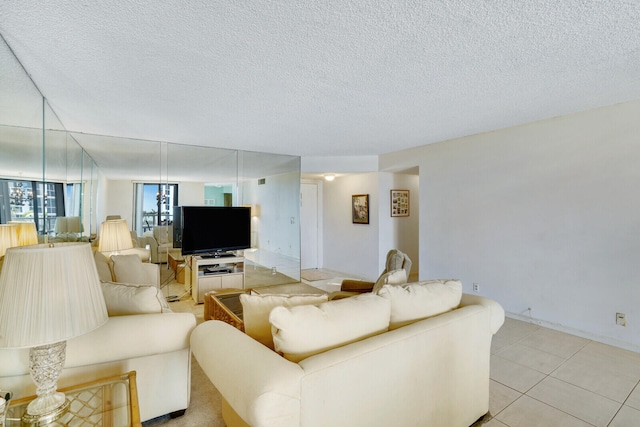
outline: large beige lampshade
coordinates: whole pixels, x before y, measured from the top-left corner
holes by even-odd
[[[105,221],[101,224],[99,238],[99,252],[115,252],[127,249],[133,248],[133,243],[129,229],[126,220],[121,219],[119,220],[111,220]]]
[[[66,340],[89,332],[99,327],[107,321],[107,311],[92,251],[89,243],[66,243],[45,244],[8,248],[0,275],[0,348],[7,347],[13,348],[38,346]]]
[[[14,224],[0,224],[0,257],[4,256],[7,249],[13,247],[18,246],[18,227]]]
[[[57,380],[65,366],[66,340],[88,333],[102,325],[109,319],[90,243],[77,243],[73,242],[15,247],[7,249],[0,277],[0,348],[18,348],[29,347],[29,371],[36,386],[37,397],[29,403],[22,417],[22,425],[43,425],[58,418],[68,410],[70,402],[62,392],[57,391]]]
[[[18,242],[18,246],[23,246],[37,244],[38,242],[38,238],[36,226],[34,222],[20,221],[9,221],[9,224],[14,224],[17,226]]]

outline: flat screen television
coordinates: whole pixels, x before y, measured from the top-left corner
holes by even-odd
[[[230,251],[251,248],[251,219],[249,207],[223,207],[201,206],[180,206],[174,212],[174,247],[182,247],[182,255],[207,255],[220,256]],[[179,210],[179,216],[175,215]]]

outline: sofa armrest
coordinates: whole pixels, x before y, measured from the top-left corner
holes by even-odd
[[[165,353],[189,348],[189,337],[196,324],[196,317],[191,313],[157,313],[110,317],[105,325],[89,333],[67,341],[66,367],[74,367]]]
[[[140,247],[144,249],[147,245],[149,246],[151,262],[158,262],[158,244],[155,238],[151,235],[145,234],[137,239]]]
[[[490,323],[491,331],[494,335],[504,323],[505,316],[505,312],[502,306],[497,302],[489,298],[476,295],[462,293],[460,307],[471,305],[481,305],[487,307],[490,312]]]
[[[191,346],[193,354],[206,375],[238,415],[250,425],[282,427],[289,426],[298,426],[300,422],[300,384],[303,372],[299,365],[289,361],[230,325],[220,321],[211,320],[198,325],[191,335]]]
[[[91,332],[67,341],[65,369],[91,365],[170,352],[189,348],[189,335],[196,325],[195,315],[189,313],[164,313],[160,314],[146,314],[110,317],[106,324]],[[22,349],[0,349],[0,377],[8,376],[29,375],[29,348]]]

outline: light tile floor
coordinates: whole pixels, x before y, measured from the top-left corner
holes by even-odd
[[[490,413],[482,422],[476,423],[473,427],[544,427],[587,426],[630,427],[640,426],[640,354],[521,321],[508,318],[493,339],[492,348],[490,382]],[[338,289],[343,273],[321,270],[337,277],[327,280],[307,283],[330,292]],[[193,301],[187,295],[184,303]],[[174,291],[181,291],[181,284]]]
[[[598,426],[625,427],[640,426],[640,354],[552,330],[529,323],[507,318],[503,326],[494,337],[492,345],[490,399],[490,416],[482,425],[487,427],[582,426]]]

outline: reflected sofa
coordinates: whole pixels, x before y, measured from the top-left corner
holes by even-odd
[[[144,249],[148,244],[151,255],[151,263],[166,263],[168,259],[168,253],[169,249],[173,248],[173,230],[172,226],[155,226],[152,231],[148,231],[138,238],[139,245]]]

